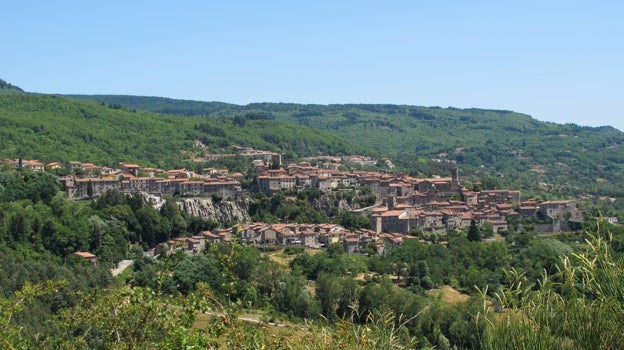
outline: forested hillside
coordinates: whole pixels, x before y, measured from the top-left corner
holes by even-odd
[[[183,118],[124,108],[118,105],[110,105],[49,95],[20,94],[16,95],[0,95],[0,157],[11,158],[39,159],[45,161],[68,161],[72,160],[87,161],[105,165],[113,165],[121,161],[136,162],[164,167],[180,166],[195,154],[191,153],[195,140],[200,140],[211,150],[220,150],[231,145],[238,145],[282,152],[289,157],[328,154],[341,154],[367,152],[360,147],[327,132],[296,124],[276,121],[262,114],[246,113],[230,118],[226,117],[209,119],[196,117]]]
[[[381,156],[391,157],[407,171],[417,174],[430,159],[437,159],[444,170],[455,163],[461,168],[464,178],[491,178],[495,186],[519,188],[529,195],[550,196],[554,197],[591,195],[596,196],[624,197],[624,190],[618,185],[624,181],[624,134],[609,126],[597,128],[541,122],[526,115],[510,111],[409,106],[401,105],[310,105],[275,103],[256,103],[243,106],[214,102],[186,101],[152,97],[101,95],[92,96],[76,95],[74,97],[121,105],[133,108],[185,116],[200,115],[210,117],[236,116],[246,113],[260,113],[276,120],[292,122],[327,131],[367,149],[371,149]]]

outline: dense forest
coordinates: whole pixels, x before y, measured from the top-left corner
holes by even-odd
[[[322,249],[274,246],[257,247],[241,244],[240,223],[203,220],[181,210],[175,197],[166,197],[163,205],[157,208],[142,195],[110,191],[95,199],[69,201],[54,173],[15,168],[6,162],[0,170],[0,349],[43,349],[348,349],[623,349],[621,336],[624,325],[624,227],[602,219],[606,215],[622,217],[622,133],[610,127],[592,128],[539,122],[525,115],[507,111],[383,105],[338,105],[254,104],[243,106],[220,103],[126,96],[56,96],[31,94],[0,80],[0,157],[62,161],[79,160],[114,166],[121,160],[162,167],[219,166],[251,175],[250,161],[238,156],[211,162],[198,161],[205,152],[225,152],[232,144],[282,152],[287,161],[307,156],[357,154],[394,158],[397,170],[375,165],[374,170],[403,172],[418,176],[445,173],[452,165],[462,169],[462,182],[477,188],[517,188],[528,198],[584,197],[585,222],[574,226],[571,232],[545,234],[536,232],[533,222],[509,218],[509,229],[496,234],[486,224],[435,235],[406,236],[401,244],[388,244],[382,255],[373,243],[360,254],[346,254],[343,245],[335,242]],[[340,209],[340,201],[360,208],[376,201],[367,189],[341,188],[334,191],[279,192],[271,196],[255,193],[250,179],[245,180],[249,215],[254,221],[312,223],[332,222],[353,230],[370,226],[369,218]],[[232,242],[207,243],[205,249],[194,253],[164,249],[166,241],[228,226],[233,227]],[[134,263],[115,277],[111,271],[124,259]],[[96,264],[74,253],[90,252],[98,256]],[[194,140],[201,141],[207,148],[196,149]]]

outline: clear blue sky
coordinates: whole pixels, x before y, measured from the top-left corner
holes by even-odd
[[[0,78],[32,92],[94,94],[131,94],[247,104],[253,102],[338,103],[384,103],[465,108],[474,107],[512,110],[528,114],[541,120],[592,126],[610,125],[624,131],[624,3],[617,1],[272,1],[39,1],[20,0],[3,2],[0,14],[3,32],[0,59]]]

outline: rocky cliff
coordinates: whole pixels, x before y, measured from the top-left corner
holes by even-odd
[[[335,207],[337,207],[338,212],[348,211],[359,208],[358,203],[353,203],[349,204],[347,200],[343,199],[339,199],[331,198],[326,195],[322,195],[314,200],[312,203],[314,208],[317,210],[324,211],[328,215],[333,215]],[[353,204],[355,208],[351,208]]]
[[[221,201],[216,203],[210,198],[184,198],[175,200],[181,210],[192,216],[197,216],[206,219],[212,220],[220,223],[229,222],[235,222],[247,223],[251,221],[248,212],[248,203],[246,200],[238,201]]]

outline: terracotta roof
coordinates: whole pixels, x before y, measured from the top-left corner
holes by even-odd
[[[136,164],[129,164],[123,163],[121,164],[123,167],[130,168],[140,168],[140,166]]]
[[[76,252],[73,254],[75,254],[82,257],[86,259],[89,259],[96,258],[96,255],[93,254],[89,252]]]

